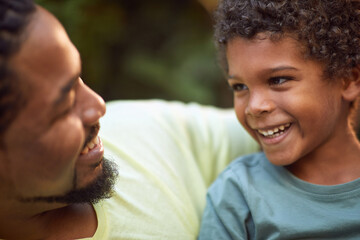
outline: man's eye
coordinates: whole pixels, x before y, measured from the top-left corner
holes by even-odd
[[[285,76],[282,76],[278,77],[273,77],[269,79],[269,85],[279,85],[283,84],[288,81],[294,79],[291,77]]]
[[[69,103],[69,107],[68,105],[66,109],[64,109],[64,111],[60,114],[60,118],[68,115],[72,111],[74,107],[76,102],[75,100],[70,100],[72,101],[70,105]]]
[[[235,92],[247,90],[248,88],[245,84],[237,83],[235,84],[230,85],[230,88]]]
[[[58,118],[62,118],[67,116],[71,111],[73,109],[70,108],[68,108],[66,109],[59,114]]]

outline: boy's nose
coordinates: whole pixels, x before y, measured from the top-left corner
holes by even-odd
[[[245,114],[248,115],[255,117],[259,117],[265,113],[270,113],[274,110],[276,106],[273,100],[269,96],[264,93],[260,93],[252,92],[254,93],[250,93],[249,101],[245,110]]]

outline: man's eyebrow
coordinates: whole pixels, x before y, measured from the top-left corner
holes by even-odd
[[[54,107],[58,106],[66,97],[78,80],[80,76],[80,73],[69,80],[61,89],[59,95],[54,102]]]

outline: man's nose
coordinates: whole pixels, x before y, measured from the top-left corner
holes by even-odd
[[[97,123],[101,117],[105,114],[106,110],[106,106],[104,100],[95,92],[91,89],[84,83],[81,80],[80,85],[78,92],[78,99],[79,103],[78,104],[81,117],[82,121],[85,126],[91,126]]]

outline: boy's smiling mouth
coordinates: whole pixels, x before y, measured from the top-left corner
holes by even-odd
[[[275,138],[285,133],[285,132],[291,125],[291,123],[285,123],[287,124],[283,124],[276,127],[271,127],[273,128],[265,130],[259,129],[257,129],[257,132],[262,136],[266,138]]]

